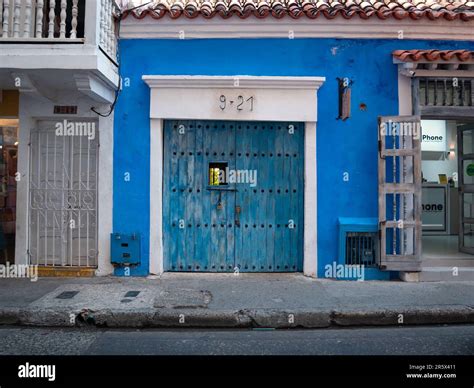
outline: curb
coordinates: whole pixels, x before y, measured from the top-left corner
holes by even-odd
[[[221,310],[195,309],[172,309],[168,308],[158,309],[110,310],[106,309],[98,311],[84,310],[70,310],[27,308],[6,308],[0,309],[0,325],[12,325],[62,327],[68,327],[89,326],[101,328],[253,328],[272,328],[279,329],[345,327],[356,326],[391,326],[412,325],[467,324],[474,323],[474,308],[463,306],[444,306],[402,310],[387,309],[364,311],[336,310],[328,311],[311,311],[299,310],[295,311],[268,309]]]
[[[332,318],[333,324],[337,326],[378,326],[401,325],[422,325],[445,324],[463,324],[474,323],[474,309],[466,306],[451,306],[447,307],[433,307],[402,310],[390,310],[362,311],[342,311],[334,312]]]
[[[3,325],[16,325],[20,324],[20,309],[18,308],[4,308],[0,309],[0,324]]]

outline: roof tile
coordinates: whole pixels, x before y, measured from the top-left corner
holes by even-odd
[[[466,21],[474,19],[474,1],[464,0],[316,0],[155,0],[152,4],[137,9],[133,12],[133,16],[140,19],[148,15],[155,19],[160,19],[167,14],[173,19],[181,17],[193,18],[200,15],[205,18],[211,18],[218,15],[225,19],[234,16],[245,18],[253,15],[257,17],[262,18],[270,16],[280,18],[287,15],[293,18],[299,18],[304,16],[315,19],[321,16],[331,20],[339,15],[347,19],[357,16],[364,19],[375,17],[384,20],[390,17],[401,20],[408,17],[415,19],[428,18],[432,20],[442,18],[449,20],[459,19]]]
[[[434,50],[397,50],[392,53],[393,57],[398,60],[404,62],[422,62],[445,61],[456,61],[465,62],[469,61],[474,60],[474,51],[466,50]]]

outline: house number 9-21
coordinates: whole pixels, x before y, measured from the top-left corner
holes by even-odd
[[[253,111],[254,99],[253,95],[247,98],[241,95],[238,96],[234,99],[228,99],[225,95],[221,95],[219,99],[219,108],[223,111],[234,108],[234,106],[237,111],[241,111],[245,110],[249,111]]]

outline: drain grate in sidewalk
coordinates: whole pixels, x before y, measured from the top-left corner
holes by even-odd
[[[58,295],[55,297],[58,299],[71,299],[79,293],[79,291],[66,291],[62,292]]]
[[[140,291],[129,291],[124,295],[124,299],[121,300],[121,303],[128,303],[133,301],[133,299],[128,299],[131,298],[136,298],[140,293]]]

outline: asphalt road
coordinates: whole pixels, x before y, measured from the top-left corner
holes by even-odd
[[[44,328],[0,327],[0,355],[7,355],[208,355],[474,355],[474,324],[453,326],[362,328],[307,330],[142,330],[101,330],[90,328]]]

